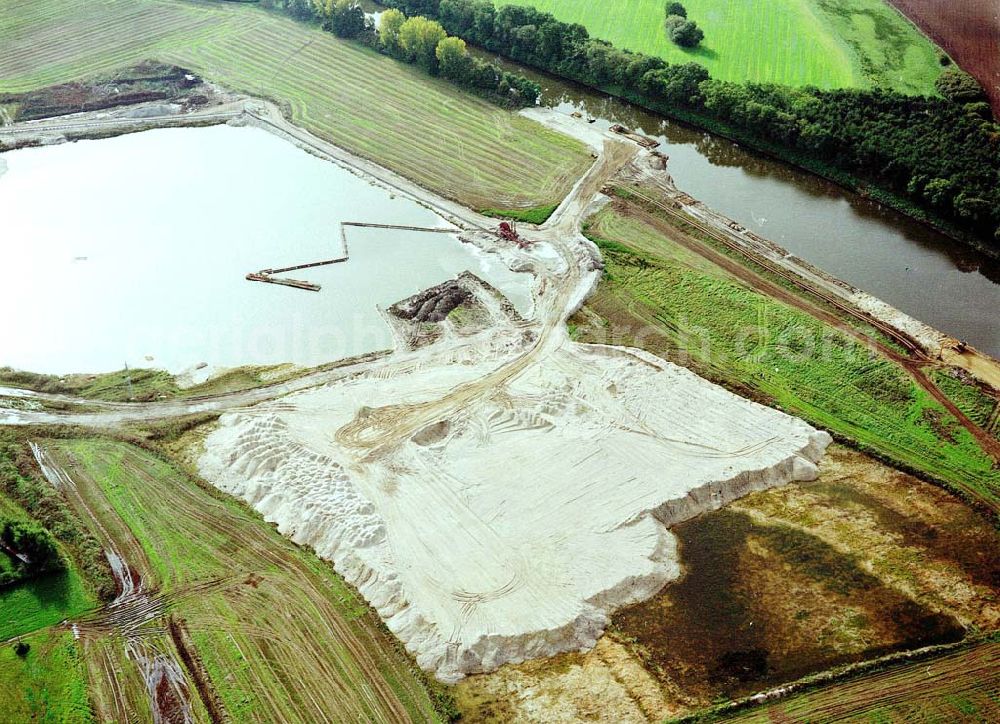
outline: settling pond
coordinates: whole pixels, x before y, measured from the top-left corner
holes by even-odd
[[[728,140],[686,127],[614,98],[501,60],[501,65],[524,73],[543,86],[542,104],[566,113],[579,112],[603,128],[619,123],[660,140],[659,150],[670,156],[667,169],[681,190],[828,272],[880,298],[912,316],[1000,358],[1000,264],[904,216],[827,181],[752,152]]]
[[[157,367],[177,372],[203,362],[218,367],[289,362],[308,366],[391,346],[391,333],[377,310],[469,269],[502,290],[522,312],[530,305],[529,279],[506,268],[499,260],[448,234],[348,228],[349,262],[288,274],[323,285],[319,293],[245,281],[245,273],[332,258],[341,255],[339,221],[353,221],[433,227],[446,225],[439,216],[259,129],[218,126],[155,130],[108,139],[13,151],[0,156],[0,215],[4,231],[0,259],[6,277],[0,288],[0,308],[5,309],[0,365],[47,373],[114,371],[123,367]]]

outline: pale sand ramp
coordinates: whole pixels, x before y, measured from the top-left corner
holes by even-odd
[[[639,352],[566,344],[498,387],[464,395],[462,405],[440,405],[441,416],[403,440],[360,450],[335,441],[336,432],[352,421],[354,431],[370,417],[385,431],[385,415],[371,413],[391,404],[401,430],[416,413],[431,421],[438,403],[454,390],[488,375],[498,361],[424,368],[412,365],[392,377],[365,375],[227,415],[208,440],[200,468],[207,479],[249,502],[295,540],[312,546],[363,593],[422,666],[446,681],[513,661],[594,645],[612,609],[650,596],[679,574],[674,538],[665,527],[754,490],[811,478],[830,438],[801,421],[736,396],[680,368]]]

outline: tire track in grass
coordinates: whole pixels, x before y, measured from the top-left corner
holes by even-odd
[[[74,468],[80,486],[107,496],[110,507],[104,514],[120,516],[144,548],[157,548],[157,556],[147,551],[168,611],[185,619],[196,640],[215,642],[208,651],[199,646],[197,656],[227,671],[246,671],[254,693],[266,708],[254,715],[266,719],[330,720],[334,718],[360,718],[366,721],[403,721],[430,717],[430,705],[407,660],[379,628],[356,595],[318,561],[307,565],[307,556],[237,504],[181,474],[159,459],[122,443],[94,440],[52,443],[57,462]],[[230,635],[244,661],[218,659],[220,635]],[[349,617],[333,603],[342,594],[357,613]],[[226,576],[223,584],[212,583],[221,575]]]

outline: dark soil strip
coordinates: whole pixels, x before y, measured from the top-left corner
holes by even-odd
[[[201,663],[193,649],[186,641],[186,633],[176,618],[172,614],[168,619],[168,627],[171,637],[183,663],[196,688],[213,724],[222,724],[229,721],[225,708],[215,692]]]

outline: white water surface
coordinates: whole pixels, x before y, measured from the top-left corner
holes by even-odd
[[[529,277],[509,271],[498,259],[447,234],[348,228],[348,262],[285,275],[323,285],[319,293],[245,281],[245,273],[341,256],[339,221],[355,221],[431,227],[445,225],[435,213],[309,154],[260,129],[216,126],[155,130],[108,139],[19,150],[2,154],[8,170],[0,178],[0,263],[5,273],[0,288],[0,308],[5,309],[0,365],[46,373],[103,372],[129,367],[157,367],[177,372],[203,362],[218,367],[289,362],[312,365],[391,346],[391,335],[377,310],[469,269],[503,291],[523,313],[530,304]]]

